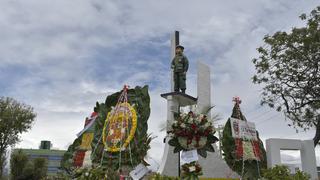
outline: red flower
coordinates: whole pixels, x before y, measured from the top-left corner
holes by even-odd
[[[252,144],[253,144],[253,148],[255,156],[258,160],[259,160],[263,159],[262,152],[261,154],[259,143],[258,141],[253,141]]]
[[[192,138],[188,137],[187,141],[187,145],[191,144],[192,143],[192,139],[194,138],[190,137]]]
[[[192,129],[195,130],[197,129],[197,126],[193,123],[191,126]]]
[[[207,118],[207,116],[205,115],[201,118],[201,122],[204,122]]]
[[[242,140],[238,138],[235,139],[236,151],[236,159],[241,159],[243,156],[243,147]]]

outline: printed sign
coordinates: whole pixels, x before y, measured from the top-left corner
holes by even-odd
[[[241,120],[240,119],[230,118],[231,127],[232,131],[232,136],[235,138],[239,138],[251,140],[251,139],[256,140],[257,140],[257,136],[256,132],[255,125],[254,123]]]
[[[148,174],[149,169],[147,167],[140,163],[138,166],[136,166],[134,170],[132,170],[129,174],[132,179],[137,180],[141,179],[147,172]]]
[[[198,157],[197,150],[191,150],[189,151],[181,151],[180,157],[181,163],[180,161],[181,165],[188,163],[190,163],[194,161],[198,161]]]

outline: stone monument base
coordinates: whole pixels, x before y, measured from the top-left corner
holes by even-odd
[[[215,152],[206,152],[208,153],[206,158],[199,156],[199,161],[198,161],[202,168],[203,172],[203,176],[200,177],[200,179],[205,178],[221,178],[232,179],[236,178],[237,179],[241,177],[231,169],[229,167],[226,163],[225,160],[223,160],[219,153],[217,151]]]

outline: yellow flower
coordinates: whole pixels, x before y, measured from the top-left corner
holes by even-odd
[[[118,108],[120,110],[116,111],[112,112],[112,111],[108,113],[103,129],[102,136],[103,143],[105,147],[106,150],[110,152],[117,152],[126,148],[134,137],[137,126],[137,114],[134,108],[128,103],[121,103]],[[124,142],[120,142],[120,146],[116,144],[120,141],[113,141],[109,147],[110,143],[110,142],[107,142],[107,138],[114,140],[118,140],[122,141],[122,138],[123,132],[126,136],[126,131],[123,131],[123,129],[127,130],[127,132],[130,131],[127,138],[126,138]],[[130,130],[128,129],[129,121],[131,121],[131,128]],[[113,133],[109,134],[108,131],[116,131],[119,133]],[[119,124],[121,124],[121,127],[119,127]],[[112,137],[113,134],[116,137]],[[125,125],[124,127],[122,126]]]

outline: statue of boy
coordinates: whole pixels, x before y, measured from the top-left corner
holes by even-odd
[[[186,87],[186,73],[188,70],[189,65],[187,57],[183,54],[184,48],[183,46],[179,45],[177,46],[176,47],[175,52],[176,54],[172,61],[171,65],[171,69],[173,69],[174,88],[175,93],[176,92],[179,92],[181,88],[181,93],[185,93]]]

